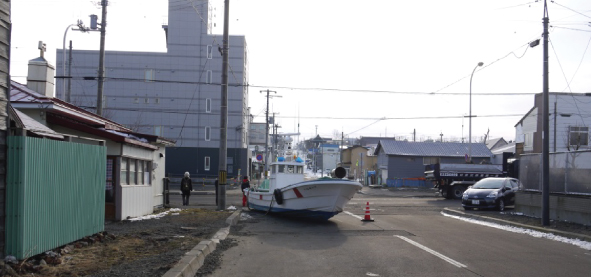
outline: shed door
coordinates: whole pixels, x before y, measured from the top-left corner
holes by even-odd
[[[115,175],[116,177],[115,170],[115,166],[116,156],[108,156],[106,162],[107,162],[106,171],[106,175],[105,198],[105,220],[115,220],[116,207],[115,204]]]

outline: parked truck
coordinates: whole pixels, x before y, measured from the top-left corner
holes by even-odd
[[[427,181],[431,181],[438,190],[440,195],[448,199],[460,199],[464,191],[470,186],[482,178],[493,177],[502,177],[506,175],[502,165],[486,164],[460,164],[438,163],[425,166],[425,177]]]

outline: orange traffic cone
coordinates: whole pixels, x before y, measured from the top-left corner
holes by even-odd
[[[375,220],[370,217],[370,213],[369,202],[367,202],[367,204],[365,212],[365,217],[360,221],[368,222],[366,221],[372,222]]]

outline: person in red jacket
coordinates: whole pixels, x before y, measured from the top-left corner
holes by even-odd
[[[243,191],[247,188],[250,188],[250,184],[247,176],[244,176],[243,181],[242,179],[241,189],[243,193],[243,198],[242,205],[243,207],[246,206],[247,200],[246,193]]]

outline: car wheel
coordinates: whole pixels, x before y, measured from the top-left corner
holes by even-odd
[[[451,198],[457,199],[461,199],[463,194],[465,190],[465,187],[460,185],[454,185],[451,189]]]
[[[441,196],[447,199],[448,197],[448,189],[446,188],[442,189],[440,189],[440,192]]]
[[[499,211],[504,211],[505,209],[505,203],[504,199],[500,198],[498,203],[497,208]]]

